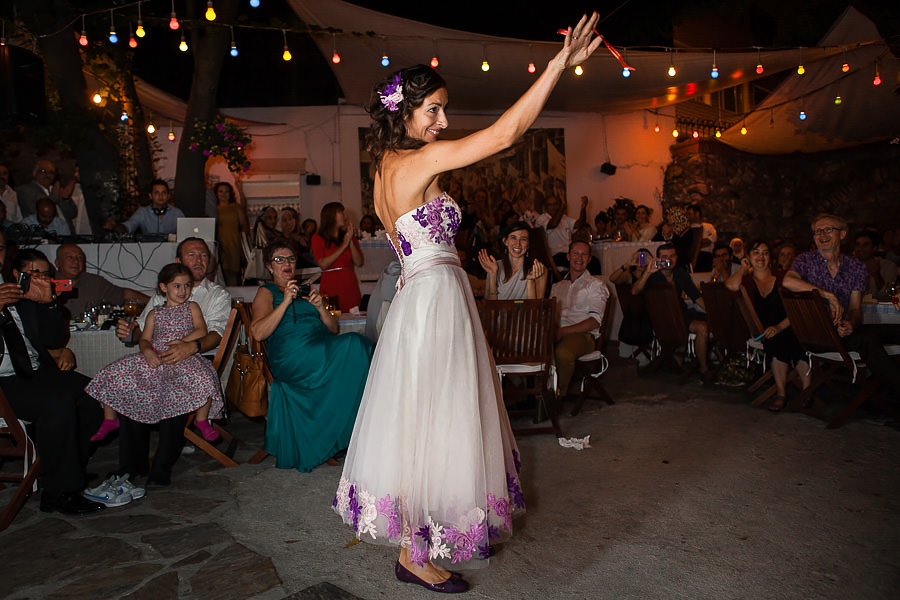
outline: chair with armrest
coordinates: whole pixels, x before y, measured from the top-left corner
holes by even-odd
[[[646,285],[644,289],[645,302],[656,337],[659,353],[642,371],[650,373],[654,372],[664,365],[681,374],[681,383],[687,382],[688,377],[699,367],[693,348],[695,334],[689,332],[683,313],[677,290],[673,284],[666,282],[654,282]],[[675,357],[678,353],[682,354],[682,363]],[[686,367],[682,364],[689,359]]]
[[[826,421],[828,429],[840,427],[865,402],[870,401],[886,413],[898,419],[899,414],[877,393],[883,382],[868,374],[865,363],[857,352],[848,351],[833,324],[829,309],[817,290],[806,292],[792,292],[782,288],[781,293],[785,310],[798,339],[809,359],[812,376],[810,386],[797,397],[788,403],[788,407]],[[816,393],[822,386],[827,386],[849,401],[836,415],[816,405]],[[841,383],[860,384],[855,394],[850,396],[840,387]],[[900,348],[892,347],[888,354],[895,354]]]
[[[572,381],[580,381],[580,394],[571,412],[571,416],[576,416],[582,408],[587,396],[588,389],[593,390],[597,398],[610,405],[615,403],[600,381],[600,377],[608,370],[609,362],[603,351],[610,338],[615,307],[611,292],[606,304],[599,330],[599,335],[595,339],[595,351],[577,358]],[[606,277],[597,277],[604,282],[608,289],[613,286]]]
[[[41,465],[34,441],[30,438],[27,432],[28,423],[18,419],[4,394],[0,390],[0,464],[5,465],[7,461],[22,461],[22,469],[17,472],[0,471],[0,481],[16,482],[15,492],[0,515],[0,531],[5,530],[11,523],[31,493],[37,490],[37,478],[40,473]]]
[[[551,426],[513,429],[515,434],[552,433],[558,437],[562,435],[557,416],[556,373],[553,363],[555,335],[557,320],[555,298],[528,300],[504,300],[484,301],[479,303],[479,311],[487,342],[492,352],[504,392],[504,399],[510,415],[533,414],[534,423],[542,422],[545,411]],[[534,396],[536,401],[535,408],[517,410],[513,399],[527,400],[529,395]],[[506,376],[510,375],[520,376],[524,382],[521,387],[513,386]]]
[[[188,418],[184,431],[184,437],[194,445],[226,467],[233,467],[239,465],[233,458],[237,446],[244,445],[242,441],[235,437],[217,423],[210,421],[213,427],[228,444],[224,452],[208,442],[190,427],[194,419],[193,412]],[[215,356],[212,362],[214,368],[220,379],[233,351],[241,325],[241,316],[238,308],[232,308]],[[225,401],[226,407],[228,401],[226,397]]]

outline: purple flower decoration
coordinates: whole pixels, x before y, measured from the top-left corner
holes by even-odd
[[[411,245],[407,239],[403,236],[402,232],[398,232],[398,238],[401,244],[401,250],[404,256],[408,256],[412,254],[412,249]]]
[[[362,508],[357,499],[354,486],[351,486],[348,495],[350,499],[349,508],[350,513],[352,516],[352,523],[354,531],[358,530],[358,523]]]
[[[208,157],[209,155],[210,157],[211,153],[209,150],[204,150],[202,153],[203,155]]]
[[[395,539],[402,533],[402,526],[400,516],[396,508],[396,501],[391,499],[389,494],[376,502],[376,507],[379,513],[385,516],[387,522],[385,532],[388,538]]]
[[[488,525],[488,539],[499,539],[501,536],[500,530],[494,525]]]
[[[474,524],[466,531],[461,531],[449,526],[445,528],[445,539],[449,542],[454,543],[455,547],[451,554],[451,563],[455,563],[470,560],[478,547],[479,543],[485,538],[486,530],[484,524]]]
[[[214,127],[220,132],[222,132],[226,129],[225,128],[224,124],[220,124],[222,123],[218,124]]]
[[[516,469],[516,474],[520,473],[521,469],[521,463],[520,456],[517,450],[513,448],[512,452]]]
[[[424,566],[428,560],[428,550],[427,552],[428,544],[426,543],[419,543],[414,539],[412,540],[410,551],[410,558],[412,562],[420,566]]]
[[[399,103],[404,101],[402,79],[401,74],[398,72],[389,84],[387,84],[379,94],[381,103],[391,112],[396,112],[399,108]]]
[[[490,555],[490,544],[486,542],[479,545],[478,548],[478,557],[483,560],[489,559]]]
[[[507,473],[507,482],[509,494],[513,505],[516,509],[525,507],[524,496],[517,478]]]

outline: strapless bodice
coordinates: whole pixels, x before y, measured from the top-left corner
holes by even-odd
[[[461,212],[459,207],[447,193],[441,195],[422,205],[398,217],[395,223],[396,239],[390,239],[395,252],[402,263],[416,251],[422,249],[451,251],[455,252],[455,238],[460,224]]]

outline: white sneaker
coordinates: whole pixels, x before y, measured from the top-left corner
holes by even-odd
[[[85,489],[82,495],[89,500],[100,503],[108,507],[115,507],[122,506],[131,502],[133,498],[130,492],[124,491],[124,489],[111,485],[109,478],[98,486],[94,488],[89,488]]]
[[[191,455],[195,453],[196,451],[196,447],[192,444],[185,444],[182,450],[181,454],[184,455]]]
[[[112,487],[116,489],[121,493],[130,493],[133,500],[136,500],[144,497],[146,493],[144,488],[137,486],[130,481],[130,474],[125,474],[121,476],[112,475],[108,481]]]

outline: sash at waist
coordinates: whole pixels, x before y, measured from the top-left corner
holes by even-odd
[[[449,265],[462,268],[458,257],[454,255],[439,255],[434,257],[425,259],[412,266],[408,271],[404,269],[397,282],[396,290],[398,291],[410,280],[416,275],[433,267],[440,265]]]

